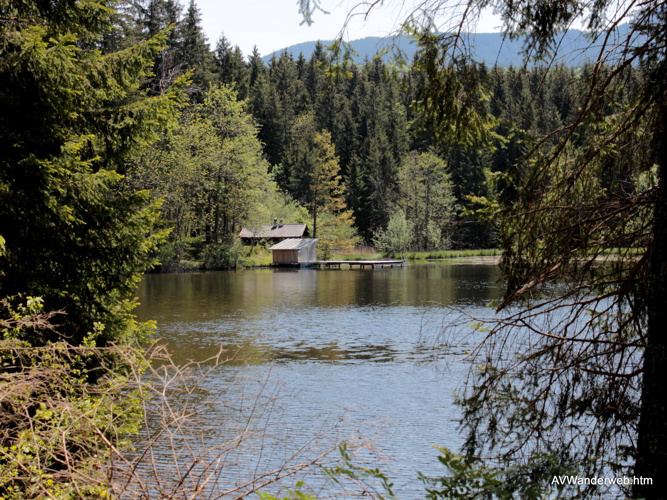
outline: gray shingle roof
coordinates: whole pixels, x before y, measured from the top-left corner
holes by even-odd
[[[242,238],[301,238],[306,231],[306,224],[293,224],[273,225],[269,224],[260,226],[255,233],[244,227],[241,231],[239,236]]]

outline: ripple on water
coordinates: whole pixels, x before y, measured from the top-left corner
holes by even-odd
[[[216,353],[221,345],[236,355],[236,361],[214,369],[201,381],[202,399],[190,439],[202,448],[233,442],[238,433],[248,432],[243,446],[230,449],[220,472],[220,484],[235,484],[239,479],[270,470],[302,449],[331,447],[344,438],[358,439],[361,434],[371,442],[381,469],[393,479],[402,498],[424,496],[416,471],[433,475],[441,472],[433,445],[457,448],[463,443],[455,422],[459,414],[453,403],[453,393],[461,390],[469,365],[464,356],[478,338],[463,329],[442,336],[442,328],[449,323],[446,306],[454,305],[473,315],[486,312],[484,305],[502,295],[497,269],[491,266],[453,266],[434,264],[377,272],[249,272],[147,277],[140,289],[140,319],[158,319],[160,336],[167,342],[176,361],[202,360]],[[249,415],[261,406],[246,429]],[[161,457],[165,468],[171,459]],[[318,479],[308,476],[307,481],[317,483]]]

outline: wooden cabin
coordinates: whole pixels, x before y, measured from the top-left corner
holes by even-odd
[[[273,258],[274,265],[308,265],[316,260],[316,245],[317,239],[311,238],[303,238],[299,239],[286,239],[275,245],[270,248]]]
[[[243,243],[247,245],[258,243],[263,240],[273,243],[278,243],[286,239],[297,238],[307,238],[309,235],[307,224],[285,224],[275,218],[273,224],[261,225],[253,231],[244,227],[241,231],[239,235]]]

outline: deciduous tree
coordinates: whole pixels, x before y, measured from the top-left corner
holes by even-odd
[[[447,245],[453,217],[454,199],[450,177],[446,172],[445,162],[433,153],[421,153],[413,152],[404,157],[399,171],[400,193],[399,204],[404,207],[405,217],[412,223],[414,232],[412,241],[416,245],[414,249],[427,250],[445,249]]]

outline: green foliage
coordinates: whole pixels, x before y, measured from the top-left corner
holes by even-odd
[[[128,177],[133,186],[138,189],[149,189],[152,196],[163,200],[161,212],[163,225],[170,230],[169,240],[160,250],[161,262],[169,269],[181,267],[179,262],[198,260],[207,268],[235,267],[239,257],[232,242],[242,226],[251,226],[276,217],[276,213],[292,211],[297,215],[302,212],[294,202],[280,195],[268,172],[268,165],[262,155],[261,145],[257,139],[257,130],[242,101],[238,101],[236,93],[228,87],[212,88],[202,96],[202,102],[183,114],[179,125],[164,135],[162,140],[147,148],[134,158]]]
[[[158,245],[167,235],[155,227],[160,205],[148,192],[131,189],[123,177],[129,157],[158,138],[161,132],[172,126],[184,100],[185,78],[149,98],[148,84],[155,59],[163,49],[167,33],[156,33],[137,43],[116,38],[110,22],[120,19],[114,2],[10,2],[0,7],[4,21],[0,25],[0,104],[11,119],[0,122],[0,141],[4,144],[0,162],[0,216],[4,246],[0,254],[0,307],[0,423],[0,496],[7,498],[109,498],[111,482],[107,471],[112,454],[129,449],[128,435],[137,433],[142,409],[129,381],[128,374],[138,374],[146,367],[141,351],[128,346],[147,340],[155,325],[137,323],[131,313],[135,303],[131,298],[142,272],[154,264]]]
[[[303,493],[301,489],[304,485],[304,481],[300,481],[296,483],[296,489],[286,489],[283,495],[277,497],[264,492],[259,492],[259,496],[260,500],[316,500],[316,497]]]
[[[415,102],[420,127],[427,130],[431,133],[436,144],[456,144],[462,146],[471,146],[480,144],[491,145],[496,133],[492,132],[496,121],[484,103],[490,100],[491,96],[486,79],[485,68],[471,60],[468,53],[457,49],[458,34],[436,33],[432,24],[421,30],[410,30],[412,35],[418,39],[419,48],[412,66],[421,80]]]
[[[313,237],[316,237],[318,212],[328,214],[337,218],[337,226],[346,225],[351,231],[352,213],[346,210],[346,205],[343,197],[344,187],[341,183],[340,169],[334,146],[331,142],[331,134],[326,131],[315,135],[314,142],[315,161],[312,170],[304,172],[310,186],[306,204],[313,217]]]
[[[380,252],[364,253],[355,253],[354,250],[350,253],[333,253],[330,260],[382,260],[384,255]]]
[[[246,99],[248,96],[248,80],[250,77],[248,69],[244,63],[242,54],[240,49],[237,45],[234,49],[222,33],[216,44],[214,55],[216,66],[217,77],[219,82],[235,88],[240,99]]]
[[[84,3],[60,2],[46,15],[38,2],[11,2],[7,13],[18,21],[0,26],[0,107],[14,120],[0,124],[0,139],[5,146],[0,161],[0,213],[6,250],[0,258],[0,296],[22,293],[43,296],[46,309],[68,311],[58,321],[73,343],[80,343],[96,321],[106,324],[99,344],[122,337],[130,319],[130,304],[121,298],[132,292],[142,271],[154,264],[153,254],[164,233],[154,232],[147,238],[160,206],[145,193],[124,190],[121,172],[130,153],[155,139],[159,130],[171,124],[181,101],[181,94],[175,90],[150,98],[139,87],[150,72],[153,57],[162,49],[163,35],[104,56],[95,47],[108,27],[112,11],[110,2]]]
[[[272,252],[268,250],[265,246],[258,245],[246,247],[238,264],[243,267],[249,267],[268,266],[273,263],[273,259]]]
[[[304,205],[310,201],[311,195],[311,177],[316,167],[316,155],[315,138],[317,131],[315,120],[313,114],[305,114],[296,118],[290,130],[290,137],[294,138],[286,146],[286,150],[282,162],[276,169],[275,176],[279,186]]]
[[[345,202],[353,212],[355,224],[362,236],[369,240],[374,227],[386,224],[396,189],[395,173],[402,155],[408,150],[409,140],[405,107],[400,103],[399,86],[396,76],[380,60],[359,68],[337,50],[331,54],[319,43],[309,62],[302,57],[295,61],[285,53],[272,60],[267,69],[259,65],[259,61],[253,57],[253,71],[257,76],[250,89],[252,114],[261,126],[260,137],[280,188],[305,205],[305,179],[295,173],[311,169],[314,136],[319,132],[328,131],[339,159],[341,182],[345,187]]]
[[[554,456],[532,455],[525,465],[489,468],[482,463],[468,460],[444,448],[437,447],[441,454],[437,459],[447,468],[447,475],[435,479],[420,474],[420,479],[424,482],[427,494],[426,498],[431,500],[442,499],[489,500],[510,500],[516,498],[532,500],[553,498],[557,491],[552,485],[553,477],[573,474],[572,470],[562,467]],[[563,485],[558,488],[562,494]]]
[[[381,251],[393,256],[399,253],[405,252],[411,248],[413,243],[414,227],[412,223],[406,219],[405,213],[401,209],[391,215],[386,229],[378,231],[374,238],[374,245]]]
[[[238,232],[241,226],[265,199],[265,194],[273,188],[268,172],[268,165],[263,157],[261,145],[257,138],[257,129],[250,115],[246,112],[245,103],[237,101],[235,92],[227,87],[211,88],[206,95],[202,104],[198,109],[202,117],[211,123],[220,142],[216,152],[215,162],[207,173],[206,186],[208,220],[206,242],[218,242]]]
[[[61,313],[44,313],[42,299],[32,297],[13,297],[0,301],[0,399],[4,402],[0,408],[0,419],[3,423],[3,431],[0,437],[0,498],[7,500],[21,500],[31,498],[69,499],[74,498],[111,498],[111,475],[108,468],[112,455],[127,452],[131,447],[129,437],[138,433],[142,412],[137,393],[132,390],[128,374],[141,372],[146,366],[140,351],[113,347],[102,349],[95,347],[96,339],[104,329],[100,323],[86,336],[80,347],[73,347],[65,339],[47,343],[39,348],[31,347],[31,340],[41,333],[54,330],[51,321]],[[90,382],[89,369],[93,365],[98,373],[95,384]],[[134,325],[141,329],[152,325]]]
[[[450,176],[446,174],[444,161],[432,153],[424,153],[418,154],[413,152],[403,159],[399,173],[400,193],[400,204],[405,207],[405,218],[411,222],[413,231],[412,241],[415,249],[426,250],[441,250],[447,248],[449,235],[453,218],[454,200]]]
[[[343,464],[333,468],[328,468],[324,471],[326,476],[336,483],[340,483],[342,479],[346,479],[356,481],[376,480],[380,482],[380,491],[371,484],[367,484],[367,489],[371,490],[374,497],[381,500],[385,498],[391,499],[395,497],[392,489],[393,484],[386,475],[377,468],[368,468],[359,466],[354,464],[348,450],[347,444],[343,443],[339,448]]]
[[[203,268],[207,269],[215,270],[226,269],[234,269],[239,265],[244,253],[244,246],[237,240],[232,243],[224,243],[210,244],[205,247],[202,253]]]
[[[497,249],[476,249],[472,250],[455,250],[441,251],[419,252],[409,252],[397,254],[398,257],[410,260],[420,260],[443,259],[452,259],[473,257],[494,256],[500,256],[502,252]]]
[[[353,227],[354,220],[351,211],[347,209],[344,197],[345,187],[342,183],[339,160],[329,131],[317,132],[314,115],[305,114],[297,118],[292,129],[294,140],[287,149],[284,160],[276,176],[280,184],[288,186],[290,194],[308,209],[312,219],[312,236],[320,239],[318,246],[324,255],[330,255],[333,248],[348,248],[356,245],[356,232]]]
[[[319,258],[326,260],[330,258],[334,251],[341,252],[348,252],[353,250],[359,242],[359,238],[356,230],[353,226],[353,221],[350,210],[338,213],[323,212],[319,215],[318,226],[318,240],[317,245],[319,254]]]
[[[307,209],[289,196],[279,190],[275,184],[271,184],[269,189],[264,193],[263,203],[257,206],[250,216],[246,226],[250,228],[256,227],[262,224],[269,224],[274,219],[289,221],[289,223],[295,223],[308,224],[310,221],[310,216]]]
[[[190,0],[184,18],[179,24],[179,31],[178,56],[181,65],[193,71],[191,92],[192,98],[199,102],[213,80],[214,61],[212,53],[209,49],[208,42],[201,23],[201,14],[195,0]]]

